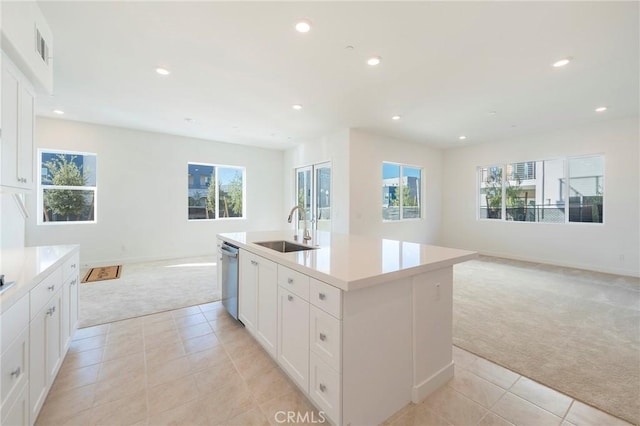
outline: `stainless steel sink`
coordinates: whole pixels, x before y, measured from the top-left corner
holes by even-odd
[[[283,253],[295,252],[300,251],[317,249],[317,247],[310,246],[298,244],[284,240],[279,240],[277,241],[272,241],[256,242],[255,244],[277,251]]]

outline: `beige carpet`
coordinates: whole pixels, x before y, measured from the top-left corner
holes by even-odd
[[[454,269],[454,344],[553,388],[570,396],[635,424],[640,424],[640,279],[487,257],[482,258],[458,265]]]
[[[83,284],[79,288],[79,316],[80,328],[149,314],[219,300],[220,294],[216,276],[216,261],[215,256],[202,257],[133,264],[125,264],[120,279]]]

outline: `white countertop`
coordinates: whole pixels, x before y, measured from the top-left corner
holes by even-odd
[[[361,236],[320,232],[314,233],[310,244],[318,249],[287,253],[281,253],[253,243],[276,240],[285,240],[302,244],[293,240],[293,231],[267,231],[265,232],[243,232],[218,234],[219,238],[241,248],[328,283],[346,291],[353,290],[446,267],[472,259],[477,256],[476,252],[402,241],[383,239]]]
[[[38,283],[42,281],[49,273],[62,264],[71,253],[79,248],[79,245],[57,245],[51,246],[26,247],[15,249],[8,249],[0,250],[0,273],[5,275],[5,282],[16,281],[15,285],[0,294],[0,313],[4,312],[8,309],[18,300],[27,293]]]

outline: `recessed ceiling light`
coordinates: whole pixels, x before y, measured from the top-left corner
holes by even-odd
[[[306,19],[302,19],[295,24],[295,30],[301,33],[306,33],[310,31],[311,27],[311,23],[310,21]]]
[[[571,60],[571,58],[565,58],[553,63],[553,67],[559,68],[560,67],[566,66]]]
[[[295,110],[300,110],[302,109],[302,105],[298,104],[294,104],[293,106],[292,104],[292,108]]]
[[[594,110],[597,112],[603,112],[607,110],[607,107],[605,106],[601,106],[603,107],[599,107]]]
[[[367,60],[367,64],[371,66],[375,66],[381,63],[381,57],[377,56],[373,56]]]
[[[497,113],[498,112],[493,110],[488,112],[490,116],[491,115],[496,115]]]
[[[395,115],[391,117],[393,121],[394,120],[400,120],[401,116],[399,115]]]
[[[56,114],[62,115],[63,113],[64,115],[64,111],[58,109],[54,109],[52,112]]]
[[[156,72],[161,75],[165,76],[170,74],[170,71],[164,68],[158,67],[157,69],[156,67]]]
[[[187,116],[184,120],[188,123],[191,124],[195,123],[195,119],[188,117]]]
[[[462,135],[460,136],[459,137],[460,140],[465,140],[467,137],[463,135]]]

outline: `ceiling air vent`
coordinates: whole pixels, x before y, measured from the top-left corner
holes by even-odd
[[[49,67],[49,47],[46,41],[42,36],[38,28],[36,28],[36,51],[38,55],[44,62]]]

